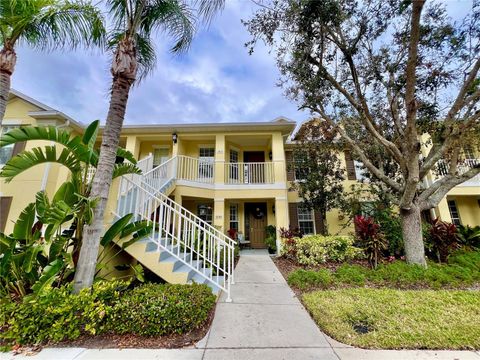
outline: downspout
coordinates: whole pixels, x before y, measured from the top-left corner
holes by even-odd
[[[45,191],[46,189],[47,184],[50,170],[51,168],[51,164],[49,161],[46,165],[44,173],[42,180],[40,191]],[[70,124],[70,120],[67,120],[65,123],[54,127],[57,129],[68,127]],[[52,146],[56,143],[53,141],[51,141],[50,145]]]

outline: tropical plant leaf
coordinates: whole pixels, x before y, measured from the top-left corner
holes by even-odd
[[[25,272],[26,273],[30,273],[36,260],[38,253],[42,251],[43,247],[39,245],[33,245],[35,246],[31,246],[25,251],[25,255],[23,261],[22,268]]]
[[[128,174],[136,174],[140,175],[142,173],[141,171],[136,165],[128,163],[122,163],[120,164],[115,164],[113,170],[112,179]]]
[[[44,222],[45,213],[47,212],[50,206],[49,200],[47,196],[45,191],[41,191],[37,192],[35,197],[36,199],[35,205],[37,214],[40,219]]]
[[[82,139],[83,144],[87,145],[87,146],[91,151],[94,147],[97,136],[99,128],[99,124],[100,122],[99,120],[95,120],[86,128],[83,136]]]
[[[40,294],[54,282],[58,274],[64,265],[63,260],[59,259],[58,258],[45,267],[40,278],[32,287],[33,293]]]
[[[105,233],[100,242],[100,244],[104,247],[111,243],[115,237],[116,237],[121,234],[126,225],[129,223],[133,216],[133,214],[127,214],[121,218],[111,225],[107,231]]]
[[[123,238],[128,236],[134,233],[143,233],[144,229],[148,231],[148,234],[152,229],[152,227],[147,221],[143,220],[142,221],[138,221],[127,224],[122,230],[119,238]]]
[[[43,148],[34,148],[29,151],[24,151],[11,158],[5,165],[0,173],[0,177],[4,177],[6,182],[10,182],[14,177],[31,168],[40,164],[47,163],[58,163],[68,168],[72,173],[80,171],[81,167],[78,158],[67,149],[63,149],[57,157],[57,150],[55,146],[46,146]]]
[[[8,251],[15,247],[16,239],[15,239],[4,234],[5,233],[0,233],[0,255],[2,255],[6,253]]]
[[[56,202],[61,201],[70,206],[74,206],[78,198],[77,199],[76,190],[74,184],[71,182],[64,182],[59,188],[56,192],[54,196],[52,201],[52,205],[54,206]]]
[[[49,249],[48,258],[50,259],[54,259],[58,257],[62,252],[68,240],[69,239],[61,236],[58,236],[52,241]]]
[[[118,147],[117,149],[116,156],[127,160],[131,163],[136,165],[137,161],[132,153],[124,148]]]
[[[29,240],[33,239],[32,229],[35,219],[35,203],[30,203],[23,209],[19,217],[14,226],[13,233],[13,237],[16,239],[22,239]]]

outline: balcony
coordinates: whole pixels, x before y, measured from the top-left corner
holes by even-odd
[[[459,174],[463,174],[470,169],[475,167],[480,166],[480,159],[465,159],[461,161],[460,160],[457,166],[457,170]],[[438,162],[433,176],[435,182],[440,179],[444,176],[448,174],[449,168],[449,163],[443,159]],[[480,186],[480,174],[477,174],[476,176],[457,186]]]
[[[242,184],[246,185],[251,184],[271,184],[275,183],[274,166],[274,162],[251,162],[247,163],[240,162],[236,163],[225,163],[224,169],[225,173],[225,184],[232,184],[237,185]]]

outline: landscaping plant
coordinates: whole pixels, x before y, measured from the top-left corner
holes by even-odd
[[[294,227],[285,228],[281,227],[280,230],[280,235],[282,242],[281,255],[286,258],[291,259],[295,259],[296,255],[296,243],[297,239],[302,237],[302,234],[299,228],[292,228]]]
[[[364,250],[370,264],[373,268],[377,268],[378,264],[383,252],[387,249],[388,245],[384,235],[380,230],[380,225],[374,222],[374,218],[357,215],[354,220],[356,229],[356,237]]]
[[[266,237],[265,242],[268,248],[269,252],[270,253],[274,254],[277,250],[276,241],[276,227],[272,225],[269,225],[265,227]]]
[[[428,254],[439,262],[446,262],[449,255],[460,246],[460,239],[457,231],[457,227],[453,224],[441,221],[438,219],[433,220],[428,234],[426,246]]]
[[[459,242],[464,246],[475,248],[480,248],[480,226],[470,227],[472,226],[457,225],[457,234]]]
[[[311,266],[316,266],[328,262],[341,262],[348,261],[362,257],[362,249],[353,246],[354,241],[352,237],[348,236],[332,236],[309,235],[296,239],[296,258],[299,264]]]

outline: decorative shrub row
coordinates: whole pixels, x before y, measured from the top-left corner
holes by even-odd
[[[360,258],[364,255],[362,249],[353,246],[354,238],[347,236],[332,236],[308,235],[301,238],[294,238],[293,246],[296,247],[294,251],[289,250],[289,253],[294,253],[298,262],[303,265],[316,266],[330,261],[337,262],[342,262]]]
[[[42,296],[26,296],[20,303],[6,302],[0,304],[2,309],[0,317],[0,343],[7,347],[15,344],[28,345],[59,342],[65,340],[73,340],[84,334],[94,335],[103,333],[132,334],[147,336],[181,334],[199,327],[206,321],[215,303],[215,297],[207,286],[198,284],[186,285],[158,284],[147,284],[130,290],[128,281],[97,282],[91,290],[87,288],[77,295],[72,295],[70,287],[54,288],[44,292]]]
[[[465,287],[480,282],[480,251],[471,251],[467,252],[459,252],[451,256],[448,264],[429,263],[427,268],[408,264],[403,261],[395,261],[391,263],[379,265],[377,269],[371,269],[358,265],[343,264],[333,272],[325,268],[317,271],[300,269],[291,272],[288,278],[288,283],[292,286],[304,290],[315,288],[323,288],[353,286],[373,286],[403,288],[429,288],[436,289],[444,287],[449,288]]]

